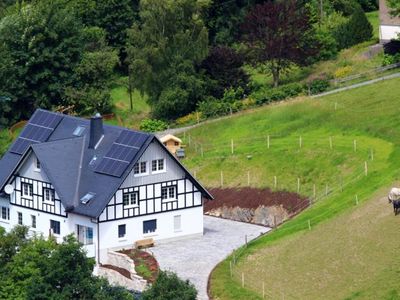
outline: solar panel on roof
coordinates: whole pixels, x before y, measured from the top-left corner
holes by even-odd
[[[62,119],[63,117],[62,115],[56,114],[50,112],[38,110],[38,112],[37,110],[29,123],[53,129],[57,126]]]
[[[28,149],[31,144],[47,141],[50,136],[54,130],[62,120],[63,116],[45,111],[37,110],[33,116],[22,132],[20,136],[10,149],[10,152],[21,155]]]
[[[97,167],[95,171],[99,173],[101,173],[117,177],[121,177],[121,176],[129,165],[131,163],[129,162],[125,162],[112,159],[108,158],[103,158],[102,160]]]
[[[117,139],[113,144],[110,149],[96,168],[95,171],[101,173],[108,175],[119,177],[123,174],[147,139],[149,135],[141,133],[125,130],[122,131]]]

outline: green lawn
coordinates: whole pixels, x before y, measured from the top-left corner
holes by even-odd
[[[212,274],[211,290],[216,299],[261,299],[262,278],[269,278],[264,281],[273,300],[282,297],[281,290],[285,291],[289,298],[327,299],[360,298],[388,297],[400,292],[396,286],[393,266],[398,260],[390,252],[393,248],[393,235],[382,235],[379,244],[380,252],[373,248],[347,268],[348,256],[353,248],[362,250],[370,244],[354,241],[351,235],[344,236],[340,241],[341,232],[348,227],[339,228],[337,236],[330,231],[337,218],[349,218],[341,213],[355,207],[355,194],[360,203],[365,203],[380,188],[389,186],[399,176],[400,160],[400,121],[398,117],[400,101],[400,79],[396,79],[317,99],[301,99],[287,103],[270,106],[243,113],[228,119],[204,125],[186,133],[185,142],[188,146],[188,157],[184,163],[207,185],[218,185],[222,169],[225,185],[247,185],[247,170],[251,175],[251,184],[255,186],[270,186],[274,183],[271,178],[276,175],[278,179],[278,187],[296,191],[298,176],[301,180],[300,194],[311,195],[311,184],[316,184],[318,200],[313,206],[282,226],[276,231],[256,241],[246,250],[240,249],[241,255],[232,280],[229,275],[229,258],[220,264]],[[384,205],[376,207],[377,214],[383,209],[382,227],[369,218],[363,222],[370,226],[366,232],[372,232],[364,238],[373,240],[381,232],[387,231],[394,219],[388,219],[390,208]],[[314,263],[313,255],[318,247],[323,246],[325,237],[329,236],[333,250],[321,257]],[[377,259],[376,268],[367,268],[370,274],[363,278],[358,270],[353,272],[353,268],[363,268],[373,259]],[[331,288],[318,289],[316,277],[327,278]],[[240,286],[242,271],[250,284],[244,290]],[[283,267],[274,263],[274,257],[289,262]],[[270,247],[276,247],[276,256],[271,257]],[[368,176],[364,174],[364,161],[368,163]],[[329,192],[328,197],[322,198],[327,184]],[[344,285],[350,280],[356,280],[356,285]],[[230,154],[232,138],[234,142],[234,154]],[[330,150],[329,136],[333,136],[333,146]],[[329,262],[337,262],[337,269],[333,269]],[[303,282],[308,273],[310,277],[308,285]],[[270,134],[270,147],[268,150],[266,138]],[[354,152],[353,140],[357,140],[357,151]],[[302,136],[302,148],[299,147],[299,136]],[[308,221],[314,230],[308,231]],[[370,155],[373,148],[373,161]]]
[[[107,121],[109,124],[116,125],[120,125],[125,127],[138,129],[141,121],[149,116],[150,112],[150,107],[147,102],[147,95],[141,95],[138,90],[134,90],[132,97],[133,108],[131,112],[130,105],[130,100],[128,91],[127,87],[123,83],[124,79],[120,79],[118,84],[111,90],[111,96],[113,103],[114,107],[114,111],[117,117],[117,118]]]

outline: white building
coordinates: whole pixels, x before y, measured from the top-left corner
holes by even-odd
[[[387,5],[386,0],[379,0],[379,16],[380,24],[379,31],[380,43],[384,44],[385,43],[389,42],[393,39],[397,39],[399,38],[400,30],[400,18],[398,17],[393,17],[390,15],[390,11]]]
[[[155,240],[181,238],[186,236],[203,234],[203,198],[213,199],[211,195],[203,188],[155,136],[118,127],[103,125],[102,118],[98,115],[89,120],[82,119],[41,110],[37,110],[18,138],[0,161],[0,225],[8,230],[18,224],[29,226],[31,232],[47,236],[52,233],[60,242],[68,234],[74,234],[87,250],[88,256],[96,258],[97,262],[104,262],[108,250],[132,247],[135,241],[150,237]]]

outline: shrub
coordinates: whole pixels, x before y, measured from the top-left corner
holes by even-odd
[[[256,104],[260,105],[265,103],[269,103],[275,101],[283,100],[289,98],[297,96],[303,92],[303,85],[295,83],[284,85],[277,88],[267,89],[261,89],[253,93],[249,96],[254,100]]]
[[[161,120],[153,119],[144,119],[140,124],[140,130],[147,132],[155,132],[164,130],[168,128],[168,124]]]
[[[307,87],[310,94],[316,94],[321,93],[325,91],[329,88],[330,84],[328,80],[326,79],[316,79],[309,82]]]
[[[398,40],[392,40],[384,45],[384,52],[385,54],[394,55],[400,52],[400,41]]]
[[[352,46],[371,39],[373,35],[373,27],[369,22],[363,10],[359,8],[352,14],[348,22],[344,23],[337,27],[333,34],[338,44],[339,49],[343,49],[348,48]]]
[[[197,123],[198,120],[202,120],[203,116],[202,112],[197,111],[189,114],[180,118],[179,118],[175,121],[177,125],[192,124]]]
[[[177,300],[175,299],[184,300],[195,300],[197,296],[197,291],[192,283],[191,284],[188,280],[184,281],[182,280],[174,273],[166,271],[160,271],[158,278],[150,288],[144,292],[142,296],[142,300]]]
[[[382,65],[385,66],[386,66],[398,63],[400,62],[400,53],[398,53],[394,55],[385,54],[383,58]]]
[[[209,117],[213,117],[227,114],[231,111],[232,105],[229,103],[218,100],[212,97],[209,97],[208,99],[199,103],[198,108],[201,113],[207,118]]]
[[[352,67],[350,66],[347,66],[339,68],[335,71],[334,76],[336,78],[342,78],[348,76],[352,71]]]

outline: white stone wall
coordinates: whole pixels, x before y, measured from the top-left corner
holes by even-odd
[[[94,274],[97,276],[103,277],[107,279],[109,283],[115,286],[121,286],[131,290],[133,290],[141,292],[145,290],[147,286],[147,282],[143,279],[137,278],[129,279],[122,275],[116,271],[102,267],[97,266],[94,272]]]
[[[99,223],[100,241],[100,263],[106,262],[108,250],[113,250],[133,247],[135,241],[147,238],[153,238],[155,241],[165,239],[174,239],[186,236],[203,234],[203,206],[198,207],[150,215]],[[150,220],[153,219],[157,219],[157,230],[153,233],[143,234],[143,221]],[[123,239],[118,237],[118,226],[125,223],[126,227],[126,235]],[[179,215],[181,216],[181,229],[176,231],[174,229],[174,217]]]
[[[398,38],[398,34],[400,34],[400,26],[381,25],[379,30],[380,32],[380,41],[384,41],[385,42],[389,41],[393,39],[397,39]]]

